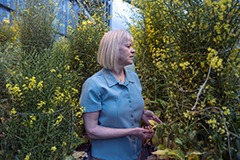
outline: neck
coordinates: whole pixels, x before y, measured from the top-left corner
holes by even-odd
[[[116,68],[111,69],[111,70],[115,75],[119,76],[123,74],[124,72],[124,67],[117,66]]]
[[[112,71],[114,75],[119,81],[124,82],[125,78],[125,74],[124,69],[120,69],[122,70],[112,70]]]

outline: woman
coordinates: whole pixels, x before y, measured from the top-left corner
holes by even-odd
[[[98,53],[98,62],[103,68],[85,81],[82,88],[82,93],[80,99],[80,103],[85,109],[83,116],[84,123],[87,135],[91,142],[91,153],[92,159],[111,160],[138,160],[142,147],[142,143],[153,136],[153,131],[148,128],[141,128],[141,122],[142,118],[147,124],[149,119],[153,119],[160,123],[161,121],[150,111],[144,111],[144,101],[142,97],[142,88],[138,77],[135,72],[125,69],[125,66],[133,64],[133,62],[135,51],[132,46],[133,44],[133,38],[130,33],[124,30],[113,30],[106,33],[103,37],[100,43]]]

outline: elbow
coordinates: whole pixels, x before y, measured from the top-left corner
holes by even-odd
[[[99,139],[99,137],[97,135],[97,131],[93,129],[86,129],[86,133],[88,138],[93,139]]]

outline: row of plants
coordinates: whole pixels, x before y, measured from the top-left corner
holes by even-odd
[[[78,18],[79,23],[75,29],[69,28],[69,33],[68,38],[64,37],[57,38],[56,31],[55,10],[57,5],[51,1],[44,3],[40,0],[26,1],[25,8],[14,12],[12,16],[13,17],[12,24],[7,20],[0,22],[0,70],[1,74],[0,95],[0,159],[9,160],[15,159],[24,160],[34,159],[41,160],[73,159],[86,156],[84,152],[75,154],[80,144],[86,143],[86,139],[84,135],[84,129],[82,119],[83,108],[79,106],[79,98],[81,89],[81,85],[86,78],[97,70],[96,55],[98,44],[102,36],[108,29],[107,25],[101,17],[104,13],[100,7],[98,12],[93,15],[94,19],[87,20],[83,19],[83,15]]]
[[[152,141],[156,149],[153,153],[159,159],[240,159],[240,106],[239,99],[240,89],[239,82],[240,61],[239,38],[240,34],[239,25],[239,18],[240,14],[239,7],[239,1],[231,0],[206,0],[202,1],[196,0],[166,0],[150,0],[146,1],[142,0],[135,0],[131,3],[142,10],[138,13],[142,16],[142,20],[135,26],[130,27],[134,36],[137,59],[136,69],[141,79],[146,106],[150,109],[155,111],[164,123],[161,125],[154,124],[155,134]]]

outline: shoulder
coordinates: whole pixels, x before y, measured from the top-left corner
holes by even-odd
[[[140,83],[139,77],[137,73],[131,70],[126,70],[126,74],[128,78],[128,80],[133,82]]]
[[[93,88],[98,86],[103,78],[102,72],[100,71],[97,72],[90,77],[88,78],[87,79],[83,84],[84,87],[89,87]]]

